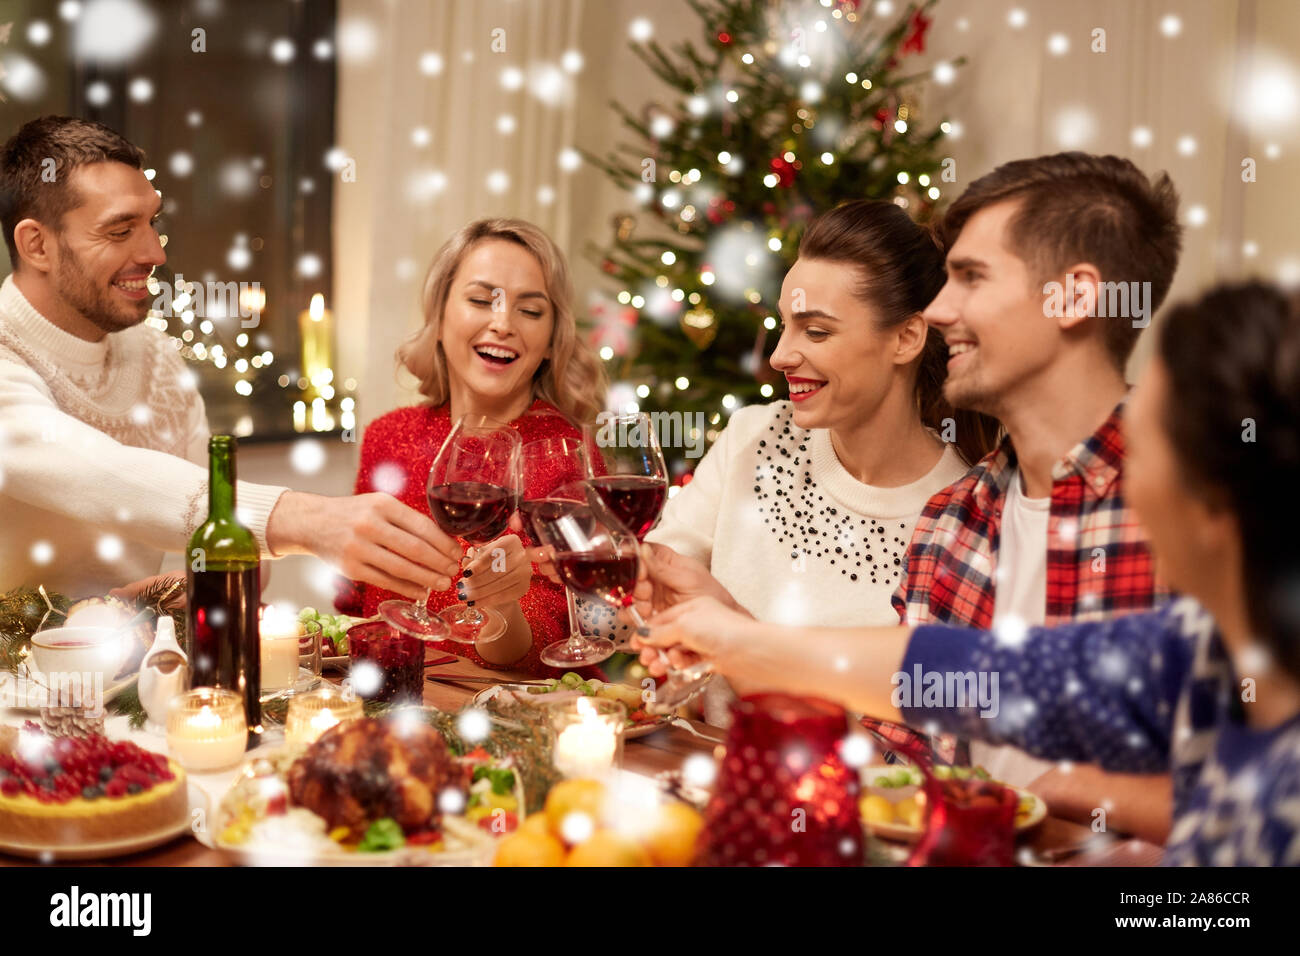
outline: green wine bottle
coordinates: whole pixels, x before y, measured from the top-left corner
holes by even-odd
[[[254,536],[236,517],[236,438],[220,434],[209,439],[209,515],[190,538],[187,554],[188,629],[187,640],[191,686],[221,687],[239,692],[244,700],[250,748],[260,741],[262,732],[259,623],[260,587],[260,549]]]

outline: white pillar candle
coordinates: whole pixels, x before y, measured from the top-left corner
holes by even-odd
[[[296,617],[277,611],[274,606],[269,606],[263,611],[259,630],[260,636],[261,686],[263,691],[286,689],[296,685],[299,669],[299,648],[300,626]]]

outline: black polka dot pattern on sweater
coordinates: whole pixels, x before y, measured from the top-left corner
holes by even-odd
[[[792,425],[792,411],[786,410],[768,428],[769,434],[758,442],[754,470],[754,489],[763,523],[781,544],[788,545],[792,567],[803,556],[805,570],[836,573],[845,582],[867,581],[874,584],[895,584],[901,579],[902,561],[907,549],[907,522],[866,518],[842,507],[821,493],[812,476],[811,432]]]

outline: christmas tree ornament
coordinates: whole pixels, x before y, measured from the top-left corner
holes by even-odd
[[[631,238],[635,230],[636,224],[636,218],[627,212],[620,212],[613,217],[612,222],[616,236],[619,242],[626,242]]]
[[[908,34],[900,50],[901,54],[920,53],[925,53],[925,35],[933,20],[925,15],[922,9],[917,9],[913,14],[908,26]]]
[[[716,317],[712,309],[705,307],[695,307],[683,314],[680,319],[681,329],[697,348],[702,350],[708,347],[714,340],[717,334]]]
[[[599,293],[593,293],[589,301],[588,311],[592,321],[590,344],[597,350],[607,346],[618,356],[626,355],[632,347],[639,315],[638,310],[628,305],[621,305]]]
[[[790,188],[794,184],[796,173],[796,166],[782,156],[777,156],[770,161],[769,167],[777,177],[778,185],[782,188]]]

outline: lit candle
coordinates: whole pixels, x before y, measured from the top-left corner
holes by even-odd
[[[295,616],[279,611],[273,606],[268,606],[262,613],[259,631],[260,639],[261,682],[263,691],[280,690],[294,686],[298,678],[300,625]]]
[[[242,759],[247,742],[247,731],[242,696],[234,691],[204,687],[189,691],[174,698],[169,706],[166,737],[169,753],[188,770],[203,772],[234,766]]]
[[[329,384],[332,379],[332,313],[325,307],[323,294],[318,293],[312,296],[310,307],[299,314],[301,349],[301,366],[300,375],[309,380],[311,387],[311,397],[318,397],[320,388]]]
[[[292,746],[307,746],[331,727],[363,716],[362,702],[359,698],[346,696],[334,687],[325,687],[312,693],[296,696],[291,699],[285,725],[286,742]]]
[[[554,764],[564,777],[598,777],[608,772],[619,761],[625,720],[625,709],[617,701],[582,698],[577,699],[575,707],[564,707],[553,717],[557,734],[554,749]]]
[[[307,426],[306,403],[300,400],[293,403],[293,427],[296,432],[304,432]]]

